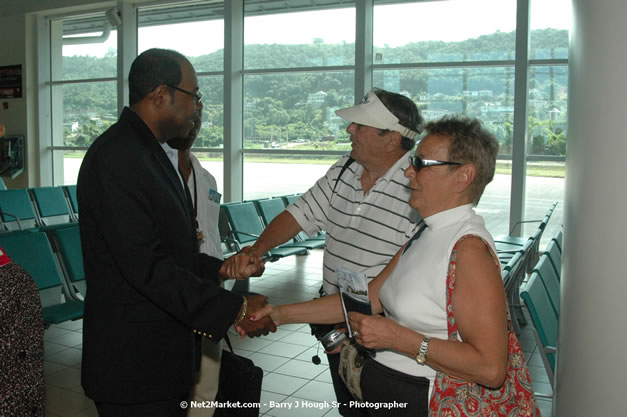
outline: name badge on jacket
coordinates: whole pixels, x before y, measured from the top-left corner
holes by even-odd
[[[209,200],[217,204],[220,204],[221,198],[222,195],[215,190],[214,189],[210,189],[209,192]]]

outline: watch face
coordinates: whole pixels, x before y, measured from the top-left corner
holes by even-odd
[[[424,364],[426,360],[426,356],[423,354],[419,354],[421,353],[417,354],[415,358],[418,363],[422,365],[423,364]]]

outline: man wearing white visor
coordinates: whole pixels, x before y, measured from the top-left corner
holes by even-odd
[[[336,114],[351,123],[347,128],[352,144],[351,153],[341,158],[299,199],[271,222],[250,250],[260,255],[292,238],[303,230],[310,237],[322,231],[326,232],[321,295],[338,293],[336,270],[338,265],[354,271],[363,272],[369,280],[375,277],[415,232],[420,217],[408,204],[411,193],[404,173],[423,120],[414,102],[405,96],[375,88],[367,94],[360,104],[349,108],[337,110]],[[349,408],[348,405],[353,399],[338,375],[339,354],[328,354],[329,365],[342,416],[365,416],[363,409]],[[312,330],[318,338],[330,329],[312,324]]]

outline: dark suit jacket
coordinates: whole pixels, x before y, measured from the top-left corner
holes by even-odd
[[[150,130],[134,112],[126,108],[117,122],[94,142],[86,154],[79,173],[77,192],[80,211],[80,228],[87,286],[83,332],[82,384],[87,395],[96,401],[125,403],[154,401],[180,397],[191,390],[199,356],[199,341],[193,332],[193,328],[208,334],[216,341],[222,337],[236,318],[242,303],[242,298],[217,286],[217,272],[222,262],[198,252],[194,221],[183,186],[169,159]]]

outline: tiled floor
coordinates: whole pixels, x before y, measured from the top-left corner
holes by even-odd
[[[317,344],[306,325],[283,325],[277,332],[261,338],[243,339],[236,336],[230,336],[236,352],[251,359],[264,369],[263,389],[261,399],[261,415],[278,417],[287,416],[309,417],[326,416],[339,416],[337,410],[333,408],[331,402],[335,399],[325,355],[320,351],[321,365],[314,365],[310,359],[317,353]],[[50,327],[45,332],[45,372],[47,391],[46,416],[51,417],[97,417],[93,402],[85,396],[80,384],[80,373],[82,338],[82,321],[76,321]],[[251,284],[251,290],[268,296],[272,303],[278,304],[308,300],[316,296],[321,280],[322,250],[313,250],[309,256],[291,257],[268,265],[263,278],[255,278]],[[521,344],[528,360],[535,391],[550,394],[551,388],[529,326],[525,326],[520,338]],[[538,399],[543,417],[551,417],[551,398]]]

